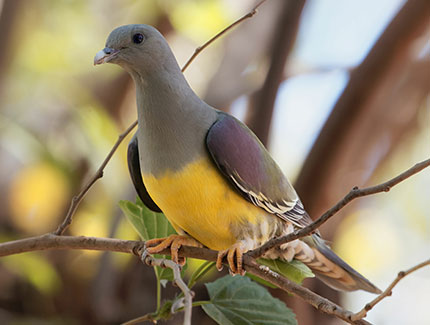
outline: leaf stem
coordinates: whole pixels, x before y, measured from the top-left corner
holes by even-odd
[[[198,301],[196,302],[195,302],[191,305],[194,307],[205,305],[213,303],[210,301]]]
[[[156,275],[156,283],[157,281],[156,288],[156,313],[157,315],[160,311],[161,305],[161,280],[156,269],[156,267],[154,267],[154,271]]]
[[[153,322],[154,321],[153,314],[149,313],[148,314],[141,316],[131,320],[125,322],[120,325],[132,325],[139,324],[146,321],[149,321]]]
[[[214,303],[210,301],[197,301],[192,303],[192,307],[196,307],[205,305]],[[184,309],[184,307],[180,307],[182,308],[177,309],[177,311],[183,311]]]

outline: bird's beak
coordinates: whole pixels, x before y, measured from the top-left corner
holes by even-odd
[[[110,61],[115,57],[116,57],[119,52],[119,50],[110,48],[109,47],[105,47],[104,49],[98,52],[97,53],[94,58],[94,65],[97,65],[109,62]]]

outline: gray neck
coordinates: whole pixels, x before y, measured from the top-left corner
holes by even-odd
[[[215,122],[217,115],[216,111],[200,99],[193,91],[188,84],[179,68],[171,68],[145,76],[144,80],[137,72],[132,75],[136,85],[139,130],[138,131],[138,138],[142,172],[157,175],[162,174],[168,170],[173,171],[179,170],[189,162],[197,159],[206,153],[205,140],[206,134],[211,125]]]

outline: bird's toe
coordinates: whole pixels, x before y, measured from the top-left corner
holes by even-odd
[[[183,246],[203,247],[203,245],[191,237],[178,235],[171,235],[165,238],[160,238],[149,240],[145,243],[147,247],[146,249],[148,253],[153,254],[159,253],[164,250],[170,247],[172,261],[182,266],[185,264],[186,260],[184,257],[179,257],[178,250]]]
[[[236,243],[228,249],[218,252],[217,263],[216,261],[216,266],[218,270],[222,270],[222,262],[224,257],[227,256],[227,260],[229,267],[230,274],[235,275],[239,274],[244,276],[245,272],[243,268],[243,255],[246,251],[241,243]]]

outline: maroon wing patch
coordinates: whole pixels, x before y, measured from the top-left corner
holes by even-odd
[[[208,150],[214,162],[222,173],[234,187],[240,192],[242,196],[255,205],[262,208],[268,212],[275,215],[300,227],[304,227],[312,222],[304,208],[294,189],[284,175],[279,167],[253,132],[237,119],[229,115],[220,112],[217,120],[208,131],[206,142]]]

